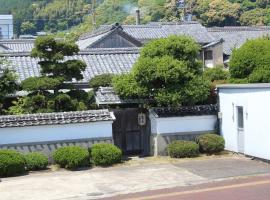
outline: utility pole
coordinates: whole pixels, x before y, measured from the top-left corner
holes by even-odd
[[[95,10],[96,0],[92,0],[92,4],[91,8],[92,6],[91,10],[92,16],[92,20],[93,30],[95,30],[96,26],[96,15]]]

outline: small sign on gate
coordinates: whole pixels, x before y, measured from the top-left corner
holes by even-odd
[[[138,116],[138,124],[141,126],[145,126],[146,124],[146,114],[144,113],[139,113]]]

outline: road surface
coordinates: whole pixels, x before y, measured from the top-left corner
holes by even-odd
[[[211,183],[188,187],[178,187],[174,188],[143,192],[134,194],[122,195],[110,198],[106,198],[106,200],[169,200],[270,200],[270,176],[269,175],[265,176],[260,176],[245,178],[229,180],[218,182]]]

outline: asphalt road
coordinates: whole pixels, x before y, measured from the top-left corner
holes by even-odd
[[[106,200],[165,200],[270,200],[270,175],[267,176],[260,176],[245,178],[229,180],[224,181],[205,184],[189,187],[178,187],[169,189],[165,189],[125,195],[108,198]]]

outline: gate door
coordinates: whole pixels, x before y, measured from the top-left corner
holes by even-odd
[[[127,108],[123,109],[119,109],[113,110],[114,114],[116,118],[115,122],[113,124],[113,136],[115,145],[122,149],[123,153],[127,155],[144,155],[148,154],[150,143],[149,145],[150,137],[150,130],[148,117],[147,112],[148,111],[137,108]],[[146,118],[146,124],[139,124],[138,119],[139,114],[141,114],[141,113],[145,114]]]

